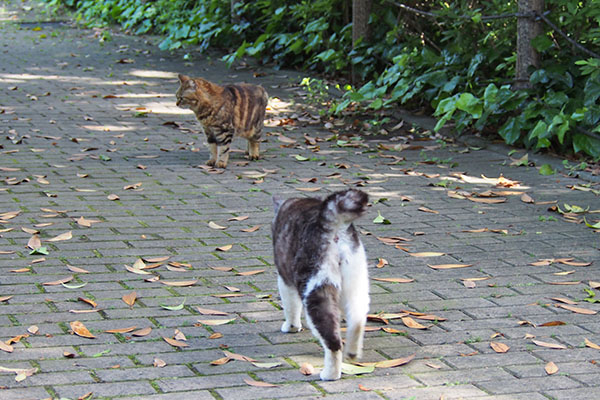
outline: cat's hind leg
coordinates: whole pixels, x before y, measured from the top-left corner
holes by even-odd
[[[285,321],[280,330],[285,333],[298,332],[302,330],[301,315],[303,307],[301,299],[296,288],[286,285],[282,278],[278,276],[278,287],[284,311]]]
[[[321,380],[335,380],[340,379],[341,375],[342,353],[342,342],[340,334],[339,312],[338,299],[339,298],[338,289],[329,284],[325,284],[316,287],[306,295],[304,300],[305,304],[307,321],[313,333],[320,341],[324,349],[324,367],[320,374]]]
[[[346,317],[347,327],[346,341],[344,350],[345,356],[349,359],[353,360],[362,357],[362,352],[364,331],[369,307],[369,286],[366,256],[362,245],[359,245],[356,252],[346,259],[342,266],[342,298],[341,302]]]

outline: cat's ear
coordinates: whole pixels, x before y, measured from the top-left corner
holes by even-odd
[[[274,213],[277,214],[281,206],[285,201],[286,200],[276,195],[275,194],[272,198],[273,203],[274,207]]]

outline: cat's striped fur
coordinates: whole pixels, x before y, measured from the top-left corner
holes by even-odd
[[[230,146],[234,135],[243,137],[248,140],[248,152],[250,159],[255,160],[259,158],[259,144],[264,124],[264,118],[268,99],[268,95],[265,89],[258,85],[242,84],[218,85],[201,78],[191,78],[185,75],[179,74],[180,86],[176,94],[178,107],[193,110],[207,137],[211,155],[210,159],[205,164],[225,169],[228,163]]]

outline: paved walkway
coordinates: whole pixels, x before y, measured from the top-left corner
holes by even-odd
[[[101,43],[99,33],[54,23],[28,23],[28,13],[10,14],[21,1],[0,9],[0,37],[0,339],[14,343],[0,346],[0,398],[5,400],[55,398],[233,399],[272,398],[539,400],[600,398],[600,352],[592,343],[600,344],[599,304],[588,303],[590,284],[600,281],[600,236],[580,221],[597,222],[600,214],[560,214],[549,209],[554,206],[600,210],[599,187],[561,173],[542,177],[537,168],[546,162],[560,168],[560,160],[529,155],[535,166],[510,166],[526,153],[488,143],[475,148],[433,141],[406,140],[398,135],[372,141],[368,136],[347,138],[345,127],[334,124],[329,131],[302,112],[297,73],[248,68],[228,70],[215,58],[192,54],[191,62],[160,51],[143,38],[112,34],[112,40]],[[409,363],[327,383],[298,372],[301,364],[321,365],[322,351],[309,332],[288,335],[278,332],[282,320],[270,243],[271,196],[321,195],[356,185],[371,194],[372,208],[358,223],[371,263],[371,313],[388,313],[369,322],[363,361],[374,362],[416,355]],[[177,72],[200,75],[219,82],[244,81],[263,84],[272,96],[263,160],[248,163],[240,151],[233,153],[227,171],[211,171],[201,165],[209,157],[192,115],[174,107]],[[42,248],[35,254],[27,247],[38,230]],[[259,361],[257,365],[238,357],[226,363],[224,350]],[[95,338],[81,337],[87,333],[72,322],[79,321]],[[256,381],[277,385],[272,387],[251,386]],[[233,146],[242,150],[246,144],[238,138]],[[389,224],[373,223],[380,214]],[[381,278],[404,278],[398,284]],[[227,314],[213,316],[206,308]],[[233,320],[216,326],[214,320]]]

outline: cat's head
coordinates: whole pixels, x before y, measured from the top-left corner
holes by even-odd
[[[211,104],[210,94],[213,90],[212,86],[215,86],[202,78],[193,78],[179,73],[178,77],[180,82],[180,86],[176,93],[176,105],[181,108],[186,109],[196,110]]]
[[[327,218],[343,223],[349,223],[366,213],[368,202],[368,195],[362,191],[354,189],[348,189],[348,190],[336,192],[327,197],[324,201],[326,212],[322,215]]]

